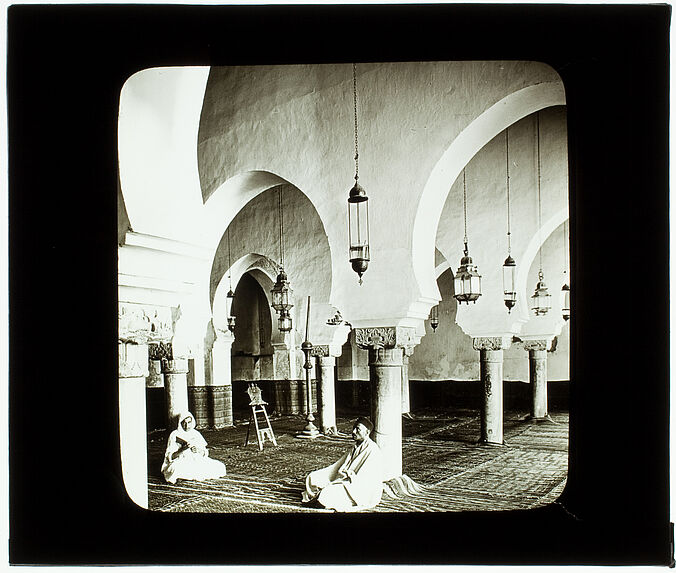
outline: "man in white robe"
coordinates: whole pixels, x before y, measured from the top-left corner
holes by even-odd
[[[383,489],[381,452],[377,444],[368,438],[374,426],[368,418],[359,417],[354,423],[352,433],[355,445],[333,465],[310,473],[306,479],[306,487],[302,497],[304,503],[317,503],[326,508],[341,512],[356,511],[374,507],[380,502]]]

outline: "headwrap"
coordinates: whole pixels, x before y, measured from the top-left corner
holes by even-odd
[[[355,420],[353,427],[357,425],[357,424],[361,424],[368,429],[368,430],[370,434],[373,430],[373,424],[368,418],[364,417],[360,417]]]

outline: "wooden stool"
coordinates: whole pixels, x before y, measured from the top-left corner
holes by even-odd
[[[251,398],[250,405],[252,409],[247,430],[246,439],[244,445],[248,445],[252,420],[255,426],[259,450],[262,451],[264,444],[266,438],[276,446],[277,444],[265,407],[267,403],[262,398],[260,388],[254,383],[250,383],[247,392]],[[267,426],[263,428],[259,427],[258,416],[259,413],[263,413],[265,422]]]

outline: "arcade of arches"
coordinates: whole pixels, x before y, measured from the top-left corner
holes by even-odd
[[[120,429],[124,480],[129,496],[147,508],[147,432],[172,426],[178,413],[190,407],[200,428],[230,429],[237,408],[246,408],[246,383],[256,381],[276,414],[304,414],[306,401],[303,343],[310,296],[309,338],[313,345],[312,393],[318,428],[328,434],[336,429],[336,408],[346,401],[369,399],[376,440],[384,454],[386,479],[398,479],[402,473],[402,415],[435,401],[443,385],[449,408],[469,391],[482,407],[480,442],[503,443],[503,383],[525,386],[533,416],[547,416],[547,389],[569,382],[569,341],[558,292],[571,279],[568,270],[568,174],[565,93],[557,73],[537,62],[488,62],[371,63],[358,65],[359,181],[369,195],[371,260],[361,286],[348,261],[347,194],[355,181],[352,64],[146,69],[127,79],[120,97],[118,222],[119,268]],[[464,249],[463,172],[465,176],[468,245],[482,278],[482,295],[475,304],[459,305],[453,297],[453,278]],[[279,197],[282,201],[284,268],[294,291],[293,330],[280,333],[270,294],[280,265]],[[503,302],[502,264],[507,254],[506,135],[509,147],[511,254],[517,263],[517,303],[509,313]],[[552,296],[552,309],[539,317],[528,309],[541,266]],[[235,330],[227,330],[226,293],[234,290]],[[433,333],[427,317],[438,304],[439,326]]]

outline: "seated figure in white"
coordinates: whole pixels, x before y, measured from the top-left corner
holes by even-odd
[[[381,452],[377,444],[368,438],[374,426],[368,418],[360,417],[354,422],[352,436],[355,441],[354,446],[334,464],[328,467],[311,472],[306,478],[305,489],[301,498],[304,503],[317,505],[340,512],[357,511],[374,507],[380,502],[383,488]]]
[[[226,475],[226,466],[220,461],[209,458],[207,444],[200,432],[195,429],[195,420],[190,412],[179,417],[178,428],[170,433],[161,471],[166,481],[175,485],[177,479],[202,480],[218,478]]]

